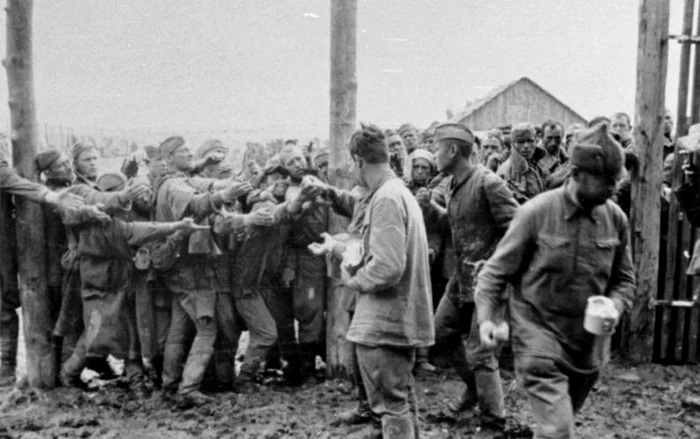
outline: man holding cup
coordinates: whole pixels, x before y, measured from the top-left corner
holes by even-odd
[[[510,314],[512,341],[518,377],[529,397],[537,424],[535,438],[573,438],[574,418],[597,379],[605,358],[609,336],[613,333],[622,313],[630,308],[634,296],[635,280],[628,241],[628,222],[621,209],[609,199],[623,170],[624,156],[621,146],[612,138],[605,123],[576,134],[570,153],[571,177],[565,186],[539,195],[520,207],[504,237],[478,277],[475,299],[482,343],[487,346],[496,344],[498,337],[494,316],[507,305]],[[607,311],[595,335],[583,328],[588,302],[592,296],[606,296],[614,308]],[[508,282],[514,285],[511,295],[506,288]]]

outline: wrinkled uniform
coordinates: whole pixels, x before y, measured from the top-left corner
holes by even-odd
[[[74,227],[79,236],[76,254],[79,261],[84,324],[85,328],[73,354],[63,367],[66,373],[74,376],[80,373],[88,356],[102,357],[111,354],[118,358],[126,359],[129,364],[134,365],[140,358],[140,353],[133,348],[138,345],[136,338],[133,298],[129,297],[130,280],[133,269],[132,259],[138,246],[162,236],[164,230],[163,225],[152,223],[126,222],[120,219],[114,218],[107,224],[85,224]],[[128,375],[134,371],[126,371]]]
[[[536,163],[543,158],[546,152],[540,148],[536,148],[531,161],[527,161],[524,157],[519,154],[515,148],[512,148],[511,155],[498,169],[497,174],[505,181],[512,192],[516,200],[521,204],[542,192],[546,189],[546,185],[549,175]]]
[[[387,170],[372,193],[362,227],[364,244],[363,265],[347,283],[349,287],[359,290],[355,311],[347,336],[348,340],[356,344],[361,373],[372,411],[382,417],[384,437],[403,437],[389,434],[391,430],[402,432],[417,431],[417,419],[411,415],[410,403],[415,401],[414,386],[412,372],[417,348],[428,347],[434,343],[434,334],[427,238],[422,214],[417,202],[402,182],[391,170]]]
[[[536,438],[573,438],[573,416],[580,408],[596,380],[606,352],[605,337],[598,338],[584,330],[583,323],[587,299],[594,295],[604,295],[613,298],[619,311],[629,310],[634,295],[635,281],[628,241],[628,223],[620,208],[611,201],[595,208],[588,214],[581,209],[564,187],[542,194],[520,208],[500,244],[479,275],[475,299],[480,323],[490,319],[507,302],[511,323],[511,337],[516,358],[516,373],[530,398],[537,423]],[[514,285],[514,292],[508,296],[506,288],[508,281]]]
[[[455,345],[459,354],[455,367],[460,376],[468,386],[469,392],[476,392],[482,405],[481,410],[482,421],[488,423],[502,423],[503,413],[501,386],[498,370],[497,352],[481,347],[478,326],[474,316],[473,293],[479,268],[491,256],[519,206],[503,180],[480,164],[470,169],[461,181],[452,180],[447,196],[447,217],[451,231],[457,266],[446,292],[439,304],[435,317],[436,335],[437,341]],[[467,335],[466,352],[460,337]]]
[[[190,239],[186,239],[180,244],[179,255],[173,266],[162,275],[164,285],[172,294],[172,306],[171,323],[164,351],[163,387],[173,389],[179,381],[178,391],[183,394],[198,390],[213,352],[215,339],[217,334],[215,276],[213,271],[211,255],[207,253],[193,254],[189,252]],[[214,180],[186,176],[181,173],[163,175],[155,185],[156,201],[156,221],[161,222],[174,222],[192,216],[197,222],[204,219],[215,210],[210,190]],[[187,345],[192,341],[191,348]]]

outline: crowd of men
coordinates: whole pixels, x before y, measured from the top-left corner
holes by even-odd
[[[456,414],[479,407],[482,437],[497,437],[505,429],[504,397],[499,374],[499,354],[505,342],[511,343],[518,380],[529,395],[537,425],[536,438],[573,437],[574,414],[580,409],[605,360],[605,349],[619,318],[631,305],[635,283],[628,242],[629,180],[636,163],[629,116],[619,112],[610,118],[598,117],[586,126],[547,121],[538,126],[523,122],[477,135],[460,123],[439,124],[421,132],[408,123],[393,131],[363,124],[348,142],[355,184],[349,192],[328,184],[329,150],[324,148],[311,152],[290,141],[263,161],[247,156],[239,173],[227,164],[228,149],[218,140],[207,141],[195,150],[180,136],[171,137],[126,159],[121,172],[100,173],[96,146],[76,143],[69,154],[49,147],[35,157],[42,184],[25,181],[4,164],[0,169],[3,190],[45,203],[46,251],[56,354],[61,360],[59,379],[62,386],[86,388],[80,374],[88,367],[106,377],[113,373],[106,359],[110,355],[124,360],[124,378],[136,394],[144,396],[158,387],[180,407],[208,404],[210,391],[258,392],[266,369],[282,369],[285,381],[294,386],[318,375],[316,357],[325,358],[326,300],[331,279],[351,322],[346,337],[355,346],[348,366],[361,384],[357,407],[338,416],[347,424],[379,422],[385,438],[419,437],[414,371],[432,371],[431,354],[456,351],[452,363],[467,390],[447,408]],[[0,380],[14,382],[19,300],[16,274],[3,267]],[[617,317],[607,319],[602,337],[586,332],[582,324],[588,297],[605,294],[616,304]],[[238,374],[234,365],[241,332],[249,331],[249,341]],[[346,232],[330,236],[328,232],[335,216],[349,219]]]

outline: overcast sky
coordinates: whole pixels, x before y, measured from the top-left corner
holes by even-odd
[[[227,129],[251,134],[251,138],[328,136],[329,90],[330,2],[326,0],[34,0],[35,78],[39,120],[43,122],[77,127],[138,128],[183,132]],[[423,128],[434,120],[444,120],[446,109],[461,110],[467,101],[485,95],[491,88],[527,75],[585,117],[622,111],[634,113],[638,2],[630,0],[358,0],[358,119],[395,127],[408,120]],[[679,45],[672,41],[669,63],[667,102],[675,112]],[[671,33],[680,33],[682,0],[672,0]],[[0,79],[0,99],[7,101],[7,81],[3,70]],[[1,31],[0,46],[6,48],[5,31]],[[0,112],[7,121],[7,105]]]

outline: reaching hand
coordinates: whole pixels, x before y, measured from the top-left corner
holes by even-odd
[[[83,198],[75,194],[71,193],[67,191],[57,193],[51,192],[46,196],[46,201],[50,203],[65,209],[70,210],[78,209],[84,206],[84,202]]]
[[[96,220],[104,224],[110,221],[111,217],[103,210],[104,206],[101,204],[97,205],[91,205],[83,207],[89,214],[91,218]]]
[[[224,189],[224,198],[228,201],[234,201],[240,197],[247,194],[253,190],[252,186],[249,182],[246,181],[242,182],[233,182],[228,188]]]
[[[313,254],[318,256],[322,256],[333,251],[333,248],[338,244],[337,240],[327,233],[324,232],[320,235],[323,239],[323,243],[311,243],[308,247]]]
[[[422,208],[427,208],[430,206],[431,202],[431,192],[429,189],[425,188],[420,188],[417,192],[415,196],[419,204]]]
[[[135,185],[130,185],[125,188],[121,191],[120,199],[126,201],[135,201],[141,199],[147,199],[150,195],[150,189],[146,185],[140,184]]]
[[[244,225],[249,226],[249,225],[260,226],[268,227],[274,224],[275,220],[274,215],[270,209],[262,209],[254,211],[248,214],[244,217]]]
[[[182,231],[185,235],[189,235],[195,232],[195,231],[208,230],[211,228],[207,225],[200,225],[196,224],[192,218],[185,218],[175,224],[176,231]]]

